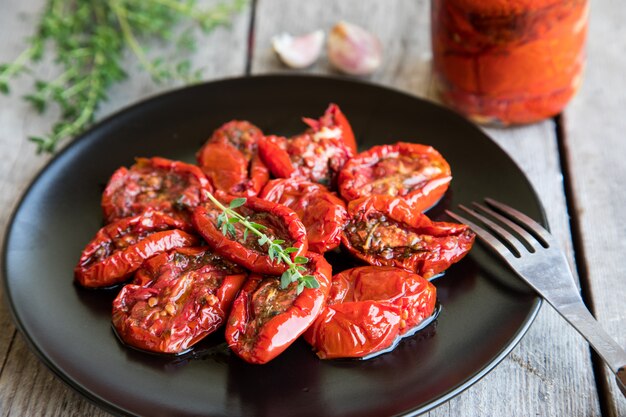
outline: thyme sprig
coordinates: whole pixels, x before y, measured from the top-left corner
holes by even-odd
[[[194,0],[48,0],[35,34],[30,38],[28,47],[10,63],[0,64],[0,92],[6,94],[10,92],[9,84],[12,79],[23,74],[30,74],[34,79],[34,91],[24,97],[41,114],[53,104],[61,109],[61,116],[48,134],[28,138],[37,145],[37,152],[53,153],[59,143],[80,133],[94,121],[94,117],[100,103],[107,99],[107,91],[114,84],[126,78],[126,73],[123,67],[125,49],[131,50],[143,67],[156,82],[198,82],[202,75],[202,70],[192,68],[189,59],[179,57],[179,52],[192,52],[196,49],[195,29],[198,28],[206,33],[217,26],[229,24],[233,14],[243,8],[248,0],[224,0],[221,4],[208,8],[198,6]],[[61,74],[52,80],[37,80],[34,64],[41,60],[49,44],[56,50],[55,62],[60,66]],[[150,58],[145,44],[147,40],[175,42],[177,52],[175,56],[160,56]]]
[[[280,281],[282,289],[286,289],[292,282],[297,282],[297,294],[300,294],[304,288],[319,288],[320,284],[313,275],[303,275],[306,271],[305,265],[308,263],[309,259],[303,256],[297,256],[292,260],[290,255],[299,250],[294,247],[283,248],[284,240],[280,239],[272,239],[262,232],[267,228],[264,225],[254,222],[234,210],[244,205],[247,198],[237,198],[232,200],[227,207],[214,197],[211,193],[207,193],[208,198],[223,212],[218,215],[217,222],[217,226],[225,236],[230,234],[234,239],[236,236],[236,230],[234,224],[238,223],[244,226],[243,238],[244,242],[248,239],[249,233],[256,235],[258,244],[262,246],[266,245],[268,254],[270,260],[285,264],[289,267],[281,276]]]

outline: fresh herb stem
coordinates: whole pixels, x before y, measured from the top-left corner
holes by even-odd
[[[258,244],[268,246],[268,255],[271,260],[275,260],[280,263],[284,263],[289,267],[281,276],[281,288],[285,289],[293,282],[297,282],[297,294],[300,294],[304,288],[319,288],[319,283],[313,275],[302,275],[306,270],[305,266],[308,262],[308,258],[301,256],[296,256],[293,261],[290,254],[298,250],[292,247],[284,248],[280,245],[285,241],[278,239],[273,240],[260,230],[266,228],[259,224],[252,222],[246,217],[235,211],[234,209],[241,206],[246,202],[246,198],[238,198],[231,201],[229,207],[227,207],[214,197],[211,193],[207,192],[207,196],[212,203],[223,212],[218,217],[218,222],[217,227],[221,229],[224,235],[231,234],[234,238],[235,234],[233,223],[238,223],[244,226],[245,230],[251,232],[258,237]],[[247,236],[247,232],[244,232],[244,240]]]
[[[198,82],[202,71],[194,69],[188,59],[180,59],[180,52],[195,51],[195,33],[198,28],[205,32],[217,26],[228,24],[233,14],[239,11],[246,5],[248,0],[228,0],[209,8],[198,6],[195,0],[48,0],[35,33],[29,40],[29,44],[12,62],[0,65],[0,93],[9,94],[11,80],[25,72],[35,77],[35,87],[33,92],[24,96],[38,112],[43,112],[52,104],[59,106],[61,116],[47,135],[29,138],[37,144],[37,152],[53,152],[59,143],[80,133],[93,122],[99,104],[107,98],[107,91],[114,84],[126,78],[123,66],[126,48],[131,50],[142,66],[156,82],[167,81]],[[37,80],[33,66],[43,55],[48,45],[56,51],[56,62],[63,73],[50,81]],[[161,40],[170,41],[179,25],[182,34],[177,36],[177,53],[150,60],[145,40]]]

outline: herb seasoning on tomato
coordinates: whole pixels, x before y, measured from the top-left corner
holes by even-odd
[[[425,215],[416,211],[401,198],[386,196],[376,196],[352,201],[347,207],[350,219],[343,232],[342,243],[351,253],[372,265],[396,266],[429,278],[443,271],[466,255],[474,242],[474,235],[467,225],[444,222],[433,222]]]
[[[418,211],[423,211],[431,207],[443,196],[452,178],[450,167],[440,153],[430,146],[412,143],[400,142],[392,145],[379,145],[359,154],[346,163],[339,175],[339,189],[342,197],[348,201],[373,195],[386,195],[402,197]]]
[[[330,187],[335,187],[338,173],[344,165],[353,155],[355,146],[354,137],[347,121],[343,115],[340,119],[332,114],[341,112],[332,104],[318,122],[307,118],[303,119],[310,127],[306,132],[288,139],[280,136],[266,136],[259,141],[259,152],[263,160],[275,177],[282,178],[296,178],[321,183]]]
[[[277,179],[269,182],[264,188],[259,198],[285,205],[295,211],[305,227],[307,232],[307,238],[309,250],[320,253],[333,249],[339,245],[343,228],[347,220],[347,213],[344,202],[329,191],[323,185],[306,181],[290,179]]]
[[[259,128],[249,122],[235,120],[225,124],[216,130],[204,146],[198,151],[197,156],[198,163],[215,188],[217,195],[256,196],[269,178],[269,171],[261,159],[257,151],[258,141],[264,136]]]
[[[148,207],[170,214],[175,217],[187,219],[190,211],[204,200],[203,195],[204,190],[211,191],[211,186],[203,172],[197,166],[158,157],[152,158],[137,158],[137,162],[129,169],[123,167],[118,169],[112,176],[102,196],[102,206],[105,219],[109,222],[121,218],[138,214]]]
[[[186,223],[162,213],[149,208],[139,215],[121,219],[107,225],[98,231],[95,237],[85,248],[75,269],[75,278],[77,282],[86,287],[108,287],[122,282],[129,278],[142,264],[147,259],[156,254],[175,248],[194,245],[198,243],[197,237],[179,229],[186,227]]]
[[[243,268],[226,261],[215,255],[205,247],[195,247],[178,249],[158,255],[148,260],[138,272],[135,282],[124,287],[113,302],[113,312],[112,321],[118,335],[123,342],[136,348],[161,353],[182,353],[222,325],[229,312],[231,305],[248,274]]]
[[[285,206],[254,197],[235,199],[241,201],[241,205],[231,206],[241,218],[253,223],[255,230],[263,231],[264,239],[251,232],[234,216],[224,216],[223,209],[211,201],[197,207],[192,216],[192,221],[196,229],[216,253],[231,261],[239,264],[254,272],[267,274],[280,275],[288,269],[287,265],[279,260],[264,247],[268,244],[285,244],[291,248],[295,248],[290,254],[291,259],[295,259],[307,251],[306,230],[295,212]],[[231,202],[236,201],[231,198]]]
[[[226,339],[229,346],[238,356],[250,363],[263,364],[278,356],[306,330],[319,314],[327,296],[331,273],[331,267],[321,255],[310,252],[306,254],[309,261],[306,271],[313,276],[320,285],[316,288],[306,288],[299,293],[297,283],[293,282],[284,289],[278,277],[252,274],[241,290],[233,305],[226,327]]]
[[[436,289],[431,283],[416,274],[392,267],[365,266],[347,270],[333,276],[326,307],[310,328],[304,333],[304,337],[315,349],[319,357],[323,359],[354,357],[360,358],[388,349],[398,342],[400,337],[408,334],[427,318],[433,314],[436,302]]]

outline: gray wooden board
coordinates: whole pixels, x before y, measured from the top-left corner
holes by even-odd
[[[621,1],[594,2],[591,6],[589,35],[587,47],[587,66],[580,92],[566,110],[564,120],[570,167],[573,175],[574,195],[587,265],[590,289],[596,316],[603,326],[622,346],[626,348],[626,282],[624,276],[626,272],[626,222],[624,212],[626,204],[626,105],[626,32],[626,8]],[[607,414],[612,417],[626,416],[626,401],[617,388],[611,374],[607,368],[606,375],[610,390],[607,400]]]
[[[587,343],[548,306],[544,306],[533,325],[518,347],[492,372],[464,393],[430,412],[431,416],[596,416],[600,414]],[[320,28],[326,31],[340,19],[360,25],[377,34],[384,46],[386,59],[378,72],[368,79],[425,97],[433,98],[430,63],[429,1],[347,1],[305,2],[282,0],[259,0],[257,5],[254,49],[252,67],[252,74],[294,71],[286,68],[275,56],[271,47],[271,37],[279,33],[303,34]],[[561,172],[559,166],[555,126],[551,120],[522,128],[500,129],[486,129],[487,133],[511,155],[527,174],[541,198],[553,231],[571,256],[571,245]],[[325,54],[309,69],[296,71],[322,74],[333,73]]]
[[[108,414],[91,404],[60,381],[29,351],[22,336],[16,332],[3,297],[0,301],[0,347],[0,415],[29,416],[103,416]],[[58,113],[54,109],[42,116],[37,114],[20,97],[30,91],[31,81],[25,76],[12,83],[13,91],[10,96],[0,95],[0,154],[3,162],[0,166],[0,232],[3,236],[13,208],[28,184],[48,160],[48,156],[36,156],[34,145],[26,141],[27,136],[45,133],[56,119]],[[192,58],[194,65],[205,67],[204,78],[209,79],[243,75],[245,70],[250,12],[249,8],[237,16],[231,28],[218,28],[199,43],[198,51]],[[0,62],[10,62],[26,47],[26,37],[31,36],[46,1],[42,0],[14,0],[3,3],[0,15]],[[100,119],[137,101],[170,88],[173,85],[155,85],[140,67],[134,56],[128,54],[126,61],[129,78],[110,90],[109,100],[102,105],[96,118]],[[56,73],[51,57],[40,64],[38,75],[43,78]],[[207,0],[204,4],[217,4],[218,0]],[[163,45],[154,45],[159,48],[168,48]]]

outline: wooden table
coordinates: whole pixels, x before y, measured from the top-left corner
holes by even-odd
[[[626,50],[626,9],[616,0],[592,3],[587,66],[583,88],[562,116],[533,125],[506,129],[485,129],[520,165],[540,195],[552,229],[568,253],[572,265],[577,269],[584,299],[605,328],[622,346],[626,346],[626,287],[623,276],[626,270],[626,223],[623,209],[626,204],[626,137],[626,61],[622,53]],[[270,37],[279,32],[302,33],[319,28],[328,29],[340,18],[367,27],[381,38],[385,48],[384,64],[371,80],[433,100],[429,30],[429,1],[419,0],[335,0],[331,1],[257,0],[236,18],[231,29],[218,29],[209,36],[193,60],[204,67],[206,79],[289,71],[277,61],[270,48]],[[619,393],[608,370],[591,354],[588,345],[551,307],[544,305],[531,329],[509,356],[490,374],[458,396],[428,413],[432,416],[626,416],[626,402]],[[21,334],[17,332],[2,298],[0,310],[0,415],[38,416],[107,415],[63,384],[29,351]],[[0,229],[3,233],[16,201],[50,156],[36,156],[33,145],[25,140],[28,135],[45,132],[56,118],[54,111],[39,117],[20,97],[30,87],[25,80],[18,80],[10,97],[0,96]],[[25,47],[25,38],[33,32],[44,0],[11,0],[4,3],[0,17],[0,63],[12,60]],[[111,90],[110,100],[100,108],[98,119],[169,87],[153,85],[132,56],[128,56],[129,79]],[[324,74],[332,73],[324,56],[309,72]],[[55,72],[50,60],[41,65],[42,75]]]

